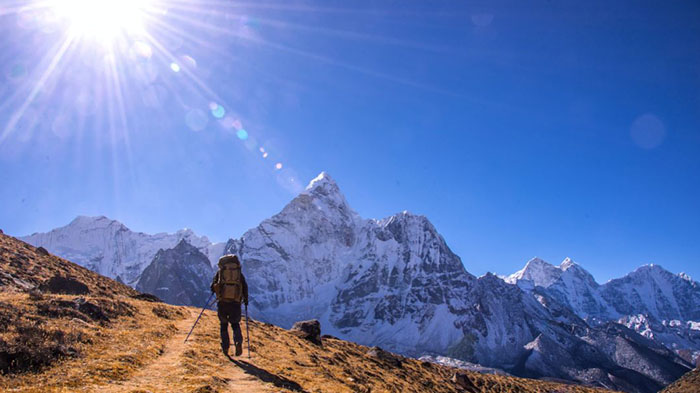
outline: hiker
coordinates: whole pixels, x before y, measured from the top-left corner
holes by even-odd
[[[218,264],[219,269],[214,278],[211,285],[212,292],[216,294],[217,298],[218,317],[220,321],[221,345],[224,354],[228,356],[228,350],[230,345],[230,341],[228,331],[228,324],[231,324],[233,332],[233,338],[235,346],[235,355],[239,357],[242,353],[242,343],[243,339],[239,323],[241,319],[241,303],[248,307],[248,289],[247,284],[241,270],[241,266],[240,261],[237,255],[227,254],[220,258]]]

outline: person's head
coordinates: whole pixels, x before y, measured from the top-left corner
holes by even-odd
[[[218,263],[219,267],[223,266],[225,264],[229,263],[233,263],[239,265],[240,265],[240,261],[237,255],[233,254],[227,254],[221,257],[220,256]]]

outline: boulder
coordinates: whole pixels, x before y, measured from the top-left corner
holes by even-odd
[[[370,348],[366,354],[368,356],[376,359],[379,361],[389,364],[389,365],[397,368],[401,368],[403,362],[401,356],[392,353],[384,350],[381,348],[376,346],[371,348]]]
[[[475,392],[478,390],[471,380],[466,374],[462,373],[455,373],[452,377],[451,381],[456,385],[461,388],[471,392]]]
[[[69,294],[82,295],[87,294],[90,292],[88,287],[83,283],[75,279],[70,277],[54,276],[40,285],[39,289],[46,292],[64,294]]]
[[[78,310],[89,317],[93,320],[98,321],[109,321],[110,318],[106,315],[102,307],[96,304],[90,302],[83,298],[76,298],[74,302]]]
[[[298,336],[311,342],[318,345],[322,345],[321,337],[321,333],[320,322],[314,319],[315,320],[300,321],[295,323],[291,329],[291,332]]]
[[[135,299],[140,300],[151,302],[161,302],[163,301],[156,296],[148,293],[140,293],[136,295],[132,295],[131,297]]]
[[[38,247],[36,250],[38,254],[46,256],[50,255],[48,251],[43,247]]]

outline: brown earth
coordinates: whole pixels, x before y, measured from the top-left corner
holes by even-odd
[[[0,233],[0,391],[17,392],[310,392],[450,392],[577,393],[602,392],[606,390],[527,379],[473,373],[411,359],[334,338],[324,338],[320,346],[308,341],[297,334],[272,325],[250,320],[250,359],[244,344],[244,356],[229,358],[221,353],[218,342],[218,320],[214,311],[206,311],[188,342],[183,340],[200,311],[194,308],[173,306],[141,299],[137,291]],[[88,292],[52,293],[47,282],[57,275],[84,284]],[[468,387],[461,387],[451,380],[456,372],[467,376],[456,380]]]

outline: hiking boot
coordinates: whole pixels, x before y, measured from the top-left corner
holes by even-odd
[[[225,356],[229,356],[228,351],[229,348],[227,346],[223,346],[222,344],[221,348]]]
[[[238,356],[240,356],[241,355],[243,351],[242,350],[242,343],[240,342],[236,343],[235,342],[235,347],[236,347],[235,351],[235,355]]]

